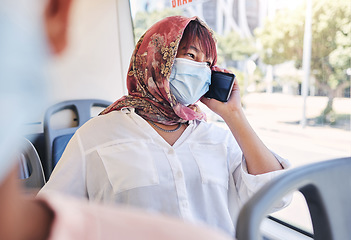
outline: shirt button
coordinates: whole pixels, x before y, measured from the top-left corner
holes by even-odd
[[[188,202],[184,201],[183,203],[182,201],[182,206],[184,207],[188,207]]]
[[[183,175],[181,171],[180,170],[177,174],[178,177],[181,178],[183,177]]]
[[[174,154],[174,150],[172,149],[171,148],[168,152],[168,154]]]

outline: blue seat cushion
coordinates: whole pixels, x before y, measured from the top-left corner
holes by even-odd
[[[72,137],[74,133],[70,134],[69,134],[58,137],[54,140],[53,145],[53,150],[52,154],[53,160],[53,166],[56,166],[57,163],[61,157],[66,147],[66,146]]]

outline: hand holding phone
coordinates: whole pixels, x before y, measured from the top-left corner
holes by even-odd
[[[209,92],[205,93],[204,97],[209,98],[213,98],[222,102],[227,102],[229,98],[232,91],[233,85],[234,85],[235,75],[231,73],[222,72],[218,71],[212,71],[211,78],[211,84],[209,87]]]

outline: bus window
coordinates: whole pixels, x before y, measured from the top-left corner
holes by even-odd
[[[350,144],[351,140],[350,128],[351,102],[350,96],[351,86],[351,22],[351,5],[344,0],[330,1],[324,0],[320,1],[308,0],[284,1],[280,0],[266,1],[202,0],[182,1],[160,0],[130,0],[134,29],[135,41],[155,22],[169,15],[199,16],[214,30],[218,43],[218,65],[231,70],[236,74],[242,93],[242,104],[249,121],[259,136],[267,146],[282,157],[289,159],[293,167],[334,158],[351,156]],[[293,201],[287,208],[275,213],[270,216],[312,234],[312,226],[307,206],[301,194],[295,192]],[[208,116],[208,120],[225,128],[223,120],[201,105]]]

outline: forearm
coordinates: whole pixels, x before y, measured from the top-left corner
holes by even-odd
[[[237,110],[229,111],[222,115],[222,117],[228,126],[238,143],[245,157],[246,162],[249,173],[254,175],[261,174],[273,171],[282,169],[281,165],[271,152],[264,144],[252,128],[247,119],[242,109]]]
[[[234,84],[230,98],[227,103],[220,102],[214,99],[208,99],[203,97],[201,101],[213,111],[222,117],[230,129],[241,149],[245,158],[247,164],[248,172],[254,175],[261,174],[282,169],[282,167],[278,161],[258,137],[250,125],[241,107],[240,90],[236,78]]]

